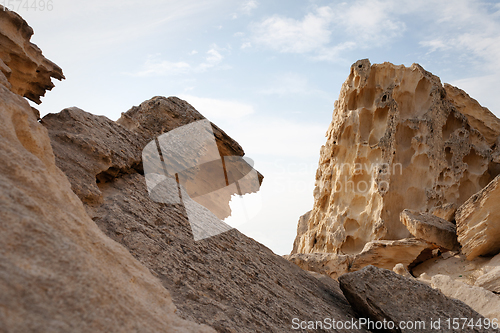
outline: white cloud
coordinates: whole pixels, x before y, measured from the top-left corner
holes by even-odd
[[[309,13],[301,20],[297,20],[276,15],[266,19],[252,27],[253,33],[253,39],[256,43],[281,52],[292,53],[305,53],[313,51],[329,43],[331,32],[329,28],[333,15],[332,10],[328,7],[322,7],[317,9],[314,13]]]
[[[328,6],[315,7],[301,19],[297,19],[275,15],[253,24],[251,30],[253,34],[252,39],[254,43],[283,53],[299,53],[314,54],[313,58],[317,60],[330,60],[334,57],[338,57],[340,52],[356,47],[363,48],[381,46],[396,37],[402,35],[406,28],[405,24],[397,18],[398,3],[394,1],[375,1],[364,0],[347,3],[335,3]]]
[[[241,10],[244,13],[248,15],[251,14],[252,11],[258,7],[258,2],[254,0],[250,0],[248,1],[247,1],[242,5]]]
[[[224,68],[226,69],[230,67],[226,66],[222,66],[221,64],[224,58],[221,52],[229,52],[229,49],[220,48],[214,43],[206,53],[204,61],[196,65],[192,65],[184,61],[174,62],[167,60],[162,60],[158,54],[149,56],[144,65],[142,70],[131,75],[138,76],[152,76],[173,75],[191,73],[201,73],[211,69]],[[188,54],[190,55],[194,55],[198,53],[195,49]]]
[[[179,98],[184,99],[207,118],[217,123],[217,120],[235,119],[244,117],[254,113],[254,110],[252,106],[247,104],[235,101],[207,98],[203,98],[191,95],[179,95]]]
[[[241,49],[250,48],[252,46],[251,42],[246,42],[241,45]]]

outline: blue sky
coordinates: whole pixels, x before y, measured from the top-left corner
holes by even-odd
[[[498,116],[500,112],[499,86],[500,32],[500,4],[496,2],[459,0],[449,1],[326,1],[186,0],[181,1],[89,0],[82,2],[54,0],[52,11],[21,8],[17,11],[36,30],[32,41],[38,45],[47,57],[62,67],[67,79],[46,95],[38,109],[44,114],[58,112],[66,107],[75,106],[95,114],[105,115],[114,120],[130,108],[154,96],[177,96],[186,100],[240,143],[259,171],[266,177],[262,188],[264,207],[254,221],[239,228],[247,235],[263,243],[280,255],[291,251],[298,218],[312,207],[315,172],[324,135],[331,119],[333,105],[352,64],[358,59],[369,58],[372,64],[387,61],[408,66],[415,62],[447,82],[463,89]]]

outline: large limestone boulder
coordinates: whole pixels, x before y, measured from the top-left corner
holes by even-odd
[[[458,240],[462,246],[462,252],[466,255],[469,260],[481,255],[494,255],[500,253],[500,208],[498,204],[500,201],[500,176],[497,176],[494,180],[464,203],[457,211],[456,216]]]
[[[451,222],[428,213],[421,213],[405,209],[401,214],[401,220],[408,229],[411,234],[415,237],[437,245],[445,249],[452,250],[458,249],[459,245],[456,233],[456,226]]]
[[[50,78],[61,80],[65,78],[60,67],[44,57],[41,50],[34,44],[29,41],[33,33],[33,29],[19,15],[0,6],[0,73],[0,83],[18,95],[23,96],[38,104],[41,104],[40,97],[45,95],[45,90],[51,90],[54,86]]]
[[[451,218],[454,203],[460,205],[489,183],[498,171],[491,155],[491,139],[497,129],[498,120],[485,115],[487,109],[477,108],[472,112],[464,101],[469,97],[453,95],[454,99],[450,99],[439,79],[416,64],[410,67],[398,66],[388,63],[371,65],[368,60],[360,60],[354,64],[336,102],[332,121],[326,133],[327,140],[321,150],[314,194],[314,205],[307,224],[308,230],[301,235],[295,251],[299,253],[329,252],[341,254],[355,254],[361,252],[367,242],[383,239],[390,240],[408,238],[410,233],[398,216],[405,209],[423,212],[434,211],[447,218]]]
[[[294,317],[304,321],[330,317],[351,321],[355,315],[333,279],[319,279],[277,255],[264,246],[234,230],[195,242],[185,209],[182,204],[165,204],[155,202],[149,197],[145,177],[139,168],[133,167],[135,158],[126,158],[135,148],[135,136],[143,137],[145,143],[165,128],[172,129],[167,116],[177,114],[179,119],[195,112],[189,104],[176,98],[157,98],[142,103],[142,108],[134,108],[129,120],[134,126],[124,125],[78,110],[66,110],[58,114],[44,117],[41,122],[46,125],[53,143],[56,160],[66,174],[75,176],[79,172],[90,172],[88,177],[68,177],[74,188],[96,188],[101,200],[87,201],[83,191],[78,191],[89,214],[102,231],[112,239],[120,243],[158,278],[166,289],[171,290],[178,315],[185,319],[210,326],[221,332],[289,332]],[[104,168],[119,169],[123,172],[106,172],[106,177],[96,177]],[[220,148],[227,152],[237,147],[237,142]],[[115,152],[115,140],[121,140],[121,152]],[[94,133],[95,124],[101,124],[103,133]],[[68,156],[73,156],[72,163],[62,163]],[[149,123],[156,126],[148,129]],[[66,140],[76,137],[80,140]]]
[[[373,266],[367,266],[361,270],[343,275],[339,279],[340,287],[351,305],[361,318],[369,318],[374,322],[394,322],[393,328],[388,324],[383,328],[374,326],[380,331],[387,332],[446,332],[455,331],[446,323],[446,319],[459,318],[467,318],[475,323],[480,320],[483,325],[485,318],[463,302],[446,297],[443,293],[411,278],[407,278],[385,269],[377,268]],[[460,332],[498,332],[498,329],[479,327],[466,327],[460,329]],[[439,328],[435,326],[431,327],[431,322],[435,323],[440,320]],[[408,325],[404,327],[399,323],[404,323]]]

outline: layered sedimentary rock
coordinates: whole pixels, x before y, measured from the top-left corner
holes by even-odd
[[[476,323],[480,320],[482,325],[461,327],[461,332],[499,332],[491,327],[490,319],[488,327],[484,326],[484,317],[462,302],[458,300],[448,298],[439,291],[410,278],[406,278],[388,270],[377,268],[373,266],[368,266],[361,270],[343,275],[339,278],[340,286],[346,297],[361,318],[369,318],[373,321],[387,322],[391,321],[395,324],[393,327],[387,326],[382,329],[377,327],[382,332],[450,332],[453,327],[446,325],[446,320],[453,318],[466,318]],[[431,321],[436,321],[440,318],[440,327],[431,327]],[[408,326],[401,326],[400,323],[408,323]]]
[[[37,120],[28,103],[25,99],[0,85],[0,154],[2,162],[0,166],[0,332],[88,332],[92,331],[191,332],[215,332],[210,328],[185,321],[175,315],[175,308],[169,293],[147,268],[140,264],[125,248],[106,236],[86,213],[81,201],[72,191],[66,176],[57,168],[47,131]]]
[[[405,209],[401,214],[401,220],[411,234],[415,237],[437,245],[448,250],[458,249],[459,244],[458,244],[456,232],[456,226],[450,222],[428,213],[421,213]]]
[[[335,279],[348,272],[354,272],[370,265],[391,270],[397,265],[402,265],[406,270],[419,257],[424,250],[432,250],[438,247],[423,240],[412,238],[392,241],[386,240],[380,240],[368,242],[360,254],[344,255],[329,253],[320,253],[292,254],[284,257],[288,260],[294,263],[303,269],[327,275]]]
[[[393,65],[389,63],[371,65],[368,60],[360,60],[353,65],[349,76],[342,87],[339,98],[336,102],[332,121],[326,134],[327,140],[321,150],[314,194],[314,205],[307,224],[307,231],[298,238],[294,253],[331,252],[341,254],[355,254],[360,252],[368,242],[381,239],[393,240],[409,237],[410,233],[400,220],[399,215],[405,208],[421,212],[432,212],[447,219],[453,219],[454,205],[460,205],[489,183],[498,173],[498,165],[492,161],[491,141],[498,126],[485,109],[474,106],[474,111],[465,101],[468,96],[454,94],[453,99],[447,98],[447,91],[452,91],[451,87],[445,89],[438,78],[414,63],[411,67]]]
[[[139,135],[145,143],[166,129],[174,130],[170,122],[185,116],[188,122],[195,111],[189,104],[176,98],[162,98],[158,97],[144,103],[126,116],[122,116],[121,124],[77,110],[66,110],[57,115],[46,116],[42,121],[48,128],[53,142],[56,160],[65,173],[75,176],[79,172],[88,172],[90,176],[80,179],[70,176],[73,188],[97,188],[100,200],[87,201],[84,191],[76,191],[84,202],[88,213],[105,234],[123,245],[160,280],[165,288],[170,290],[179,315],[185,319],[209,325],[221,332],[289,332],[293,317],[305,320],[330,317],[352,319],[355,315],[338,288],[338,283],[332,279],[319,279],[273,253],[264,246],[245,236],[234,229],[216,236],[198,241],[194,241],[186,211],[182,204],[167,204],[154,202],[148,194],[145,177],[135,165],[135,158],[127,158],[128,152],[136,149],[134,138]],[[225,140],[219,150],[235,155],[237,143]],[[106,168],[119,169],[123,172],[106,172],[106,177],[97,177]],[[103,134],[94,133],[93,127],[101,123]],[[121,141],[122,152],[116,152],[115,142]],[[72,163],[62,163],[72,155]],[[128,123],[127,128],[121,125],[126,117]],[[66,140],[75,136],[80,140]]]
[[[0,83],[18,95],[23,96],[38,104],[41,104],[40,97],[45,95],[45,90],[51,90],[54,86],[50,78],[62,80],[64,76],[61,68],[43,56],[41,51],[36,45],[31,43],[30,39],[33,34],[33,30],[19,15],[0,6],[0,73]]]
[[[466,201],[457,211],[456,215],[458,240],[462,246],[462,251],[467,257],[470,260],[480,255],[494,255],[500,252],[500,210],[498,206],[500,199],[500,176],[498,176],[483,189]]]

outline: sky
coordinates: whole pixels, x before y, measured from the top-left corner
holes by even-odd
[[[500,3],[493,1],[454,0],[450,1],[408,0],[368,1],[278,0],[274,1],[252,0],[94,0],[78,1],[60,0],[46,1],[45,8],[24,6],[25,0],[12,2],[17,11],[35,31],[32,41],[42,49],[44,55],[62,68],[66,78],[44,97],[37,107],[43,116],[73,106],[115,120],[132,107],[155,96],[177,96],[187,101],[242,145],[248,157],[254,160],[256,169],[265,176],[261,191],[263,202],[262,209],[252,221],[237,229],[262,243],[278,254],[287,254],[291,251],[299,217],[312,208],[314,183],[320,148],[325,142],[325,133],[331,120],[334,103],[353,63],[360,59],[369,58],[372,64],[387,61],[408,66],[416,62],[445,82],[458,86],[500,117],[500,65]]]

